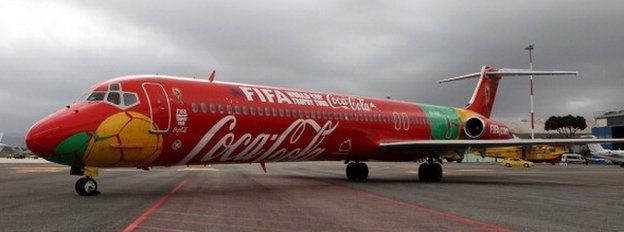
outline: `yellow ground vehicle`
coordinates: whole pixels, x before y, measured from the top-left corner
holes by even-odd
[[[524,151],[522,147],[518,146],[502,147],[496,148],[487,148],[484,157],[499,158],[522,158],[528,161],[543,163],[541,162],[555,164],[560,158],[562,154],[566,152],[564,148],[560,146],[535,145],[530,148],[523,157]]]
[[[526,168],[534,166],[534,163],[529,161],[524,160],[517,158],[505,158],[504,160],[500,162],[501,165],[507,167],[526,167]]]

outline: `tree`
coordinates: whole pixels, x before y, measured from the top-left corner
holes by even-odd
[[[551,116],[545,123],[544,129],[547,131],[556,130],[560,134],[567,138],[573,138],[577,132],[583,130],[588,127],[585,118],[581,116],[576,116],[568,115],[566,116]]]

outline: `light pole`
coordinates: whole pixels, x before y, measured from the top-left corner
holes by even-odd
[[[534,99],[533,80],[533,75],[530,75],[530,107],[531,127],[531,139],[535,139],[534,130],[534,104],[533,97]],[[524,49],[529,51],[529,60],[530,70],[533,70],[532,53],[533,48],[534,50],[534,44],[530,44]]]

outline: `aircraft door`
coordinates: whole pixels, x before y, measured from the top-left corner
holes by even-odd
[[[167,94],[164,88],[161,84],[157,83],[143,83],[143,88],[145,92],[150,112],[150,117],[152,121],[152,127],[150,132],[155,133],[165,133],[169,132],[171,121],[171,111],[170,102]]]

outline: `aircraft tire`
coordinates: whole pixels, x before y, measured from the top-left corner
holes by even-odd
[[[624,163],[622,163],[621,162],[620,167],[624,168]]]
[[[94,179],[86,177],[85,177],[78,179],[75,185],[75,189],[79,196],[91,196],[96,195],[100,192],[97,191],[97,183]]]
[[[366,163],[357,163],[357,171],[358,169],[357,175],[357,179],[360,180],[366,180],[368,177],[369,171],[368,167]]]
[[[357,171],[358,167],[356,163],[348,163],[346,169],[346,175],[349,180],[356,180],[357,178]]]
[[[429,176],[430,170],[429,172],[430,167],[429,163],[423,163],[419,166],[418,173],[419,181],[422,182],[429,182],[430,180],[430,174]]]
[[[443,174],[443,172],[442,165],[439,163],[432,163],[429,167],[429,177],[431,182],[441,182]]]

